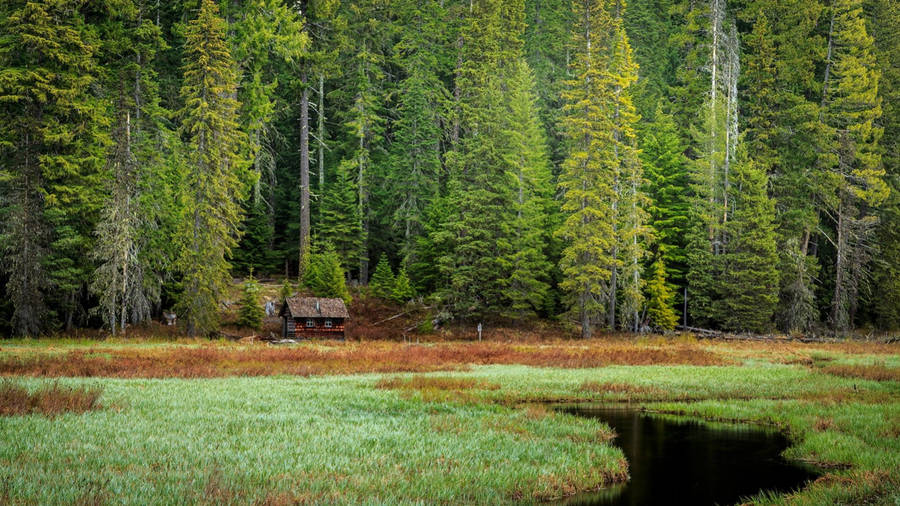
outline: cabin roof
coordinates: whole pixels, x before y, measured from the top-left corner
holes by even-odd
[[[288,310],[292,318],[324,317],[327,318],[350,318],[349,313],[342,299],[338,298],[296,297],[291,297],[286,299],[282,311],[282,315]]]

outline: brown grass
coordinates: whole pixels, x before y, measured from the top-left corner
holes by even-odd
[[[668,393],[661,389],[649,386],[634,385],[623,383],[617,383],[609,382],[605,383],[589,382],[584,382],[580,388],[581,391],[604,394],[605,393],[610,393],[625,394],[630,397],[632,395],[657,397],[661,396],[665,397]]]
[[[376,388],[387,389],[396,389],[419,390],[433,389],[440,390],[467,390],[471,389],[490,390],[496,390],[500,388],[499,384],[471,378],[435,377],[414,376],[409,378],[383,378],[376,383]]]
[[[454,342],[417,345],[383,341],[371,342],[322,342],[307,346],[281,347],[258,345],[207,344],[198,347],[184,346],[163,346],[155,348],[101,347],[62,352],[58,351],[36,352],[32,349],[0,355],[0,375],[59,377],[112,377],[131,378],[255,376],[274,375],[308,375],[465,370],[469,365],[506,364],[575,368],[597,367],[616,364],[627,365],[725,365],[733,362],[723,354],[705,349],[696,343],[641,344],[627,341],[560,341],[541,344],[525,344],[505,342]]]
[[[823,372],[834,375],[843,377],[879,381],[900,381],[900,368],[893,368],[875,364],[871,365],[860,365],[833,365],[822,368]]]
[[[12,416],[36,413],[51,417],[67,412],[82,413],[100,408],[99,398],[102,393],[102,389],[98,387],[83,387],[73,388],[62,386],[57,383],[43,386],[32,392],[8,380],[0,382],[0,416]]]

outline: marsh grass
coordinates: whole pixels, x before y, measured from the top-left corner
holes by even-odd
[[[843,377],[858,378],[876,381],[900,381],[900,367],[889,367],[879,364],[840,364],[836,365],[830,365],[821,369],[825,373]]]
[[[545,344],[524,344],[455,342],[417,345],[379,341],[361,343],[311,342],[293,347],[280,348],[263,345],[236,346],[213,343],[197,346],[105,347],[101,345],[87,349],[45,350],[40,347],[8,348],[0,351],[0,375],[59,377],[177,378],[203,378],[237,376],[312,375],[465,370],[473,365],[508,364],[570,368],[591,368],[614,364],[633,365],[668,364],[719,365],[733,363],[729,358],[708,350],[695,343],[679,343],[673,344],[594,341],[590,343],[564,342]]]
[[[621,452],[609,444],[609,429],[598,422],[550,412],[509,408],[492,403],[447,403],[400,395],[406,390],[374,388],[381,376],[305,378],[279,377],[141,380],[103,379],[104,399],[126,405],[127,409],[95,411],[80,417],[10,417],[0,423],[0,468],[9,474],[7,493],[11,503],[70,504],[85,496],[105,497],[122,504],[440,503],[503,504],[518,498],[530,501],[550,499],[611,484],[627,478],[627,465]],[[475,382],[426,382],[422,384],[491,386],[476,378]],[[60,379],[61,386],[76,388],[88,384],[84,379]],[[47,380],[21,379],[28,390],[39,389]]]
[[[252,504],[337,503],[503,503],[552,499],[618,482],[628,477],[623,454],[609,444],[613,433],[603,424],[553,412],[546,403],[635,403],[650,410],[722,422],[752,422],[787,432],[793,443],[785,456],[829,469],[824,477],[793,495],[759,495],[749,500],[762,503],[821,504],[900,503],[900,384],[888,374],[900,364],[900,346],[851,343],[804,345],[789,343],[722,343],[682,339],[647,338],[638,340],[484,343],[455,342],[420,345],[385,342],[312,342],[287,349],[202,342],[134,344],[111,342],[101,345],[53,347],[53,343],[6,343],[0,351],[0,374],[23,376],[106,376],[99,380],[64,378],[57,382],[68,389],[102,385],[104,404],[123,405],[127,409],[91,411],[77,417],[9,417],[0,422],[0,502],[66,504],[97,499],[127,504],[212,503]],[[17,384],[33,393],[49,384],[46,379],[19,377]]]
[[[1,380],[0,385],[0,416],[9,416],[26,415],[35,413],[49,417],[54,417],[64,413],[84,413],[101,407],[99,400],[103,390],[97,386],[69,387],[61,385],[57,382],[43,385],[32,391],[10,380]]]

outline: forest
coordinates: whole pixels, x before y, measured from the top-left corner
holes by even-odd
[[[219,326],[222,298],[237,276],[286,277],[318,295],[350,297],[347,286],[383,290],[387,278],[401,279],[387,296],[427,301],[439,321],[525,322],[538,319],[558,320],[586,338],[594,332],[668,330],[680,324],[725,331],[845,334],[856,329],[900,329],[900,9],[889,0],[494,0],[5,0],[0,12],[0,335],[35,336],[82,327],[106,327],[113,333],[174,310],[189,335],[207,335]]]

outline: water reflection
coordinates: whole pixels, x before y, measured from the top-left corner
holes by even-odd
[[[614,443],[621,447],[629,463],[630,480],[626,483],[597,493],[581,495],[567,502],[574,504],[613,505],[731,504],[764,490],[782,492],[796,490],[818,475],[812,467],[786,461],[780,455],[789,445],[788,439],[779,433],[745,425],[707,425],[681,418],[649,415],[636,410],[577,406],[562,408],[566,412],[602,420],[613,428],[618,435]]]

